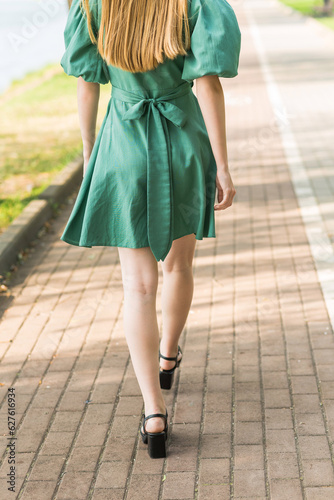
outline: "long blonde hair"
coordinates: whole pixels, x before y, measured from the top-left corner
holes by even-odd
[[[86,14],[90,38],[97,47],[98,51],[107,63],[131,72],[144,72],[155,69],[160,63],[164,62],[165,57],[173,59],[179,55],[186,55],[190,45],[190,34],[188,18],[188,0],[100,0],[102,7],[100,25],[95,33],[92,24],[92,17],[89,4],[93,0],[81,0],[84,9]],[[183,26],[184,28],[184,40],[183,37]]]

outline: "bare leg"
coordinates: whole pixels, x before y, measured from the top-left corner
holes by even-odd
[[[124,294],[123,314],[125,335],[134,369],[144,400],[146,415],[154,413],[165,413],[165,404],[159,381],[159,362],[158,358],[159,344],[159,331],[156,312],[156,295],[158,284],[158,264],[150,248],[146,247],[137,249],[124,248],[118,247],[121,265]],[[164,419],[159,417],[150,419],[146,423],[146,430],[152,432],[159,432],[163,430],[165,423]]]
[[[179,339],[187,319],[192,301],[193,293],[193,273],[192,266],[196,241],[195,234],[191,234],[174,240],[172,247],[166,258],[162,263],[163,274],[162,303],[162,312],[163,334],[160,345],[161,354],[167,357],[175,357],[177,354]],[[175,361],[167,361],[161,358],[160,365],[162,369],[172,369],[175,365]]]

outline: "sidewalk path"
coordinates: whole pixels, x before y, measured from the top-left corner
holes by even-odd
[[[226,94],[230,164],[238,194],[232,207],[216,215],[218,237],[197,242],[194,271],[195,289],[192,308],[180,342],[185,355],[172,390],[164,392],[171,420],[168,459],[150,460],[139,434],[142,401],[131,363],[122,328],[122,284],[117,249],[105,247],[87,249],[70,246],[59,240],[74,200],[63,211],[12,280],[11,297],[2,299],[0,329],[1,381],[0,438],[1,453],[0,482],[1,499],[44,500],[52,499],[135,500],[225,500],[229,499],[286,500],[328,500],[334,498],[333,448],[334,428],[334,344],[330,312],[332,292],[329,277],[333,270],[333,141],[334,106],[333,91],[333,38],[277,3],[267,0],[233,1],[243,33],[243,49],[238,79],[222,80]],[[7,388],[16,387],[16,493],[7,492],[8,457]],[[161,270],[157,306],[160,312]]]

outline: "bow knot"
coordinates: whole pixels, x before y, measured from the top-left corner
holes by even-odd
[[[124,120],[131,120],[140,118],[144,113],[146,109],[146,104],[152,104],[154,108],[158,110],[161,114],[179,128],[183,127],[186,122],[187,116],[184,111],[174,104],[169,102],[154,98],[143,98],[131,106],[123,115],[122,118]]]

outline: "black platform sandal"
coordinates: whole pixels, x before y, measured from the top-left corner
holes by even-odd
[[[174,361],[176,362],[175,366],[171,369],[167,370],[160,368],[159,376],[160,378],[160,387],[163,389],[167,389],[167,390],[171,389],[174,379],[174,374],[175,370],[180,364],[182,360],[182,356],[178,361],[179,354],[182,353],[180,346],[178,346],[178,352],[176,356],[174,357],[166,357],[161,354],[159,349],[159,361],[161,357],[162,358],[168,361]]]
[[[148,444],[148,451],[150,458],[162,458],[166,457],[166,444],[168,429],[168,425],[167,421],[168,415],[166,408],[166,414],[157,413],[149,415],[146,418],[144,414],[143,424],[140,429],[140,433],[144,444]],[[165,427],[164,431],[160,432],[147,432],[145,428],[145,424],[147,420],[154,417],[161,417],[165,419]],[[144,433],[142,430],[143,427]]]

